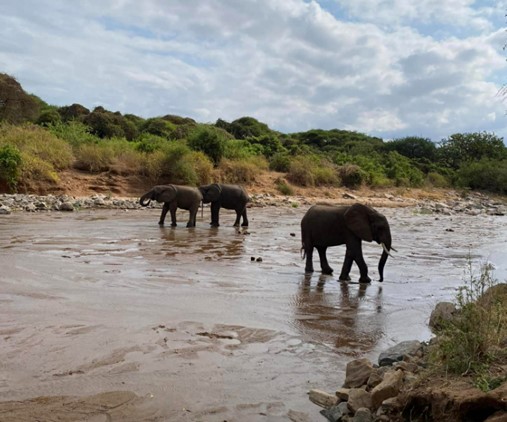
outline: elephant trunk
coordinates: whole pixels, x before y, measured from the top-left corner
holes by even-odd
[[[145,207],[149,205],[151,202],[151,192],[149,192],[145,194],[140,198],[140,205]],[[146,202],[147,198],[149,200]]]

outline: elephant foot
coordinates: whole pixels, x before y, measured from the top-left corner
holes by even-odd
[[[164,222],[158,222],[158,225],[162,227],[163,225],[164,227]]]
[[[243,227],[248,227],[249,226],[248,223],[244,223],[240,226]]]
[[[330,268],[323,268],[321,272],[322,272],[322,274],[328,275],[332,275],[333,273],[333,269],[329,267]]]
[[[312,268],[305,268],[305,273],[310,274],[314,272],[313,266]]]
[[[177,225],[177,223],[173,222],[172,224],[171,222],[171,227],[176,227]]]
[[[219,223],[212,223],[214,222],[210,223],[210,226],[213,227],[219,227],[220,226]]]
[[[340,281],[351,281],[351,277],[348,275],[340,275],[339,280]]]
[[[371,283],[371,278],[367,276],[361,276],[359,280],[359,283]]]

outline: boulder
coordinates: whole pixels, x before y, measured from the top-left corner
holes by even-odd
[[[375,410],[381,405],[383,401],[389,398],[397,396],[399,393],[402,385],[403,379],[403,371],[399,370],[395,370],[385,374],[383,381],[378,385],[371,391],[371,395],[372,405]]]
[[[366,384],[373,370],[373,365],[369,360],[365,358],[361,358],[349,362],[346,367],[346,378],[344,382],[343,387],[347,388],[351,388],[360,387],[365,384]]]
[[[6,215],[11,214],[11,210],[10,207],[4,205],[0,207],[0,215]]]
[[[442,324],[452,319],[456,312],[456,307],[453,303],[449,302],[441,302],[436,305],[430,316],[429,323],[429,327],[433,330],[437,330],[442,327]]]
[[[348,407],[346,402],[343,402],[339,404],[331,407],[332,408],[320,410],[322,411],[319,412],[331,422],[339,422],[343,420],[342,418],[350,414]]]
[[[371,412],[368,408],[359,408],[356,412],[352,420],[352,422],[372,422],[373,420],[373,416]]]
[[[311,401],[319,406],[329,408],[337,404],[338,398],[334,395],[328,393],[321,390],[315,389],[311,389],[308,394]]]
[[[420,349],[422,345],[419,341],[415,340],[411,341],[405,341],[398,344],[388,349],[380,354],[379,359],[379,366],[386,366],[391,365],[395,362],[403,360],[409,356],[414,356]]]
[[[372,406],[371,394],[365,390],[361,388],[352,388],[349,393],[349,399],[347,403],[349,409],[354,415],[358,409],[363,408],[371,408]]]

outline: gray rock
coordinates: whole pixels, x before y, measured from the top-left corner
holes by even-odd
[[[70,202],[64,202],[60,204],[58,208],[59,211],[70,211],[70,212],[74,211],[74,205]]]
[[[434,310],[432,311],[429,322],[429,325],[432,330],[437,330],[442,327],[442,324],[444,324],[452,319],[456,312],[456,307],[453,303],[449,302],[441,302],[436,305]]]
[[[0,208],[0,215],[6,215],[11,214],[11,210],[10,207],[6,206],[7,205],[2,205]]]
[[[319,412],[331,422],[337,422],[341,421],[343,417],[350,414],[348,407],[346,402],[343,402],[339,404],[331,407],[332,408],[320,410],[322,411]]]
[[[372,422],[373,420],[373,416],[371,412],[368,408],[361,408],[356,411],[356,412],[352,420],[354,422]]]
[[[416,340],[411,341],[405,341],[398,344],[388,349],[380,354],[379,359],[379,366],[385,366],[392,365],[394,362],[403,360],[409,356],[414,356],[421,347],[422,346],[420,342]]]

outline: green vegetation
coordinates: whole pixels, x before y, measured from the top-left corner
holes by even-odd
[[[492,274],[492,269],[489,264],[482,265],[479,276],[473,273],[472,262],[470,257],[465,285],[459,288],[456,298],[457,313],[448,321],[442,323],[435,342],[431,346],[431,362],[433,370],[464,376],[468,375],[473,377],[475,385],[485,391],[495,388],[506,380],[504,372],[499,372],[494,369],[506,364],[507,358],[504,343],[507,339],[507,284],[497,284]]]
[[[201,124],[189,118],[172,115],[147,118],[105,110],[102,106],[91,110],[79,104],[60,107],[50,105],[33,95],[27,94],[15,79],[5,74],[0,74],[0,179],[2,189],[27,189],[35,179],[58,181],[58,171],[71,167],[92,173],[105,171],[147,177],[154,183],[179,182],[193,184],[210,181],[251,183],[263,171],[270,170],[285,173],[284,178],[294,185],[305,186],[387,187],[391,186],[410,187],[455,187],[484,190],[503,194],[507,193],[507,150],[502,139],[491,133],[457,133],[437,142],[415,136],[387,141],[358,132],[336,129],[328,130],[314,129],[303,132],[286,134],[275,131],[252,117],[242,117],[231,122],[219,119],[213,124]],[[281,192],[290,192],[289,185],[278,187]]]

